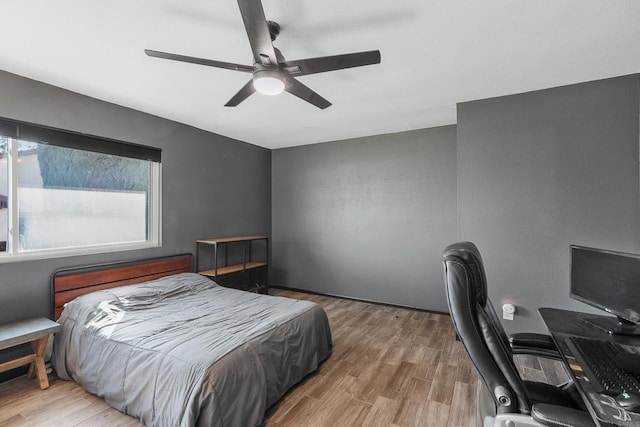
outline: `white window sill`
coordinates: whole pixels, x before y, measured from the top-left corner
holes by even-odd
[[[95,254],[116,252],[143,249],[160,247],[162,245],[158,242],[147,242],[140,242],[121,244],[114,244],[98,246],[91,246],[68,249],[37,250],[13,254],[0,254],[0,264],[7,263],[47,259],[76,256]]]

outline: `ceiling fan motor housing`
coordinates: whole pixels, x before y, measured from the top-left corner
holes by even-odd
[[[267,25],[269,32],[272,43],[276,39],[280,32],[281,28],[279,24],[274,21],[267,21]]]

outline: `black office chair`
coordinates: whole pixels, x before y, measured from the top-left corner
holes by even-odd
[[[448,246],[443,255],[447,296],[450,313],[458,335],[481,378],[492,405],[481,416],[485,426],[540,426],[585,427],[594,425],[571,383],[561,387],[522,379],[513,360],[514,352],[487,295],[487,283],[482,259],[476,246],[470,242],[460,242]],[[559,357],[557,350],[548,336],[540,334],[523,334],[519,338],[518,352],[555,357]]]

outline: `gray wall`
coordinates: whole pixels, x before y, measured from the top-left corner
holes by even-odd
[[[195,239],[240,234],[271,234],[271,151],[163,119],[104,102],[0,71],[0,116],[162,148],[162,247],[158,248],[106,254],[0,264],[0,323],[36,316],[48,316],[50,300],[49,279],[54,270],[63,267],[104,262],[145,258],[187,252],[195,253]]]
[[[514,301],[519,307],[515,320],[503,322],[507,330],[545,330],[536,309],[543,306],[589,311],[588,306],[569,299],[569,244],[577,244],[630,252],[640,252],[639,175],[638,167],[640,80],[637,75],[623,77],[486,100],[458,104],[457,147],[459,239],[474,241],[482,252],[487,271],[490,295],[497,310],[503,301]]]
[[[272,155],[273,284],[331,294],[442,311],[447,311],[442,274],[441,257],[443,248],[455,238],[456,206],[455,126],[438,128],[275,150]]]
[[[441,249],[454,240],[472,240],[478,245],[486,261],[490,295],[497,309],[507,300],[519,306],[515,321],[503,321],[508,332],[527,330],[545,331],[536,308],[546,306],[598,312],[569,298],[569,244],[576,244],[640,253],[640,203],[639,168],[640,76],[633,75],[516,95],[458,104],[458,126],[453,126],[277,150],[272,154],[273,284],[333,294],[435,310],[446,310],[441,265]]]

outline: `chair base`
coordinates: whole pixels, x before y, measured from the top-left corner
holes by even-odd
[[[494,417],[490,416],[486,416],[483,421],[483,427],[544,427],[543,425],[535,421],[531,416],[519,414],[501,414]]]

